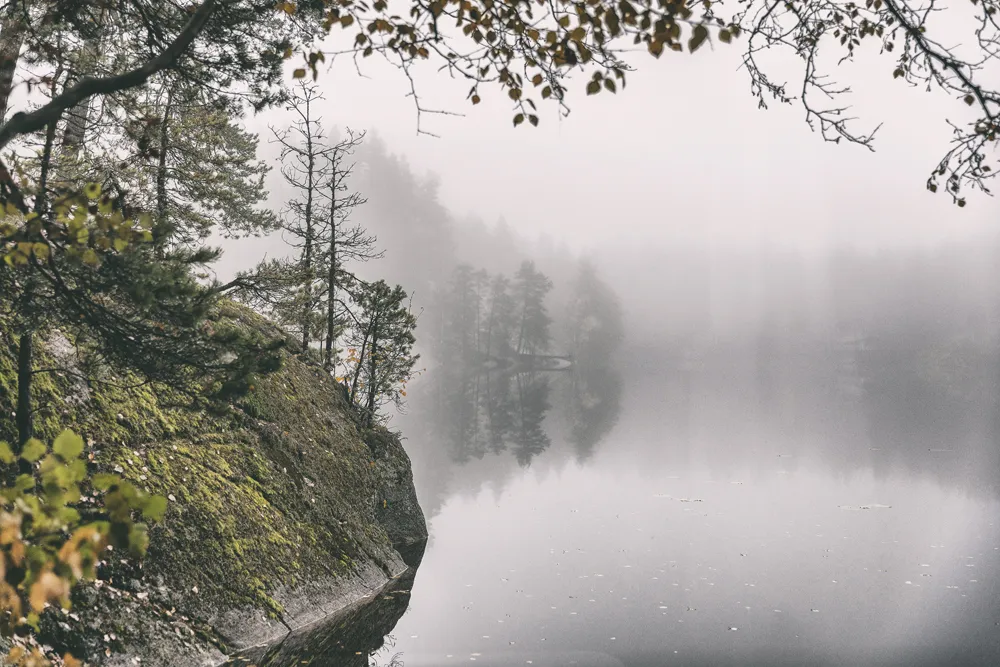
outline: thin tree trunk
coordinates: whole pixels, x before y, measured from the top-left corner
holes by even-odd
[[[522,313],[518,340],[517,351],[520,354],[524,354],[524,342],[525,328],[527,316],[527,294],[525,294],[525,301],[522,307]]]
[[[335,309],[337,248],[336,207],[336,172],[331,174],[330,229],[329,254],[329,263],[327,281],[328,294],[326,347],[325,358],[325,366],[328,371],[335,367]]]
[[[366,406],[367,418],[367,426],[370,428],[373,424],[378,383],[376,366],[377,362],[378,346],[378,331],[377,327],[372,331],[371,344],[371,352],[369,355],[369,381],[367,402]]]
[[[360,375],[364,364],[370,330],[365,332],[362,342],[357,364],[351,386],[350,397],[352,404],[355,402]]]
[[[87,127],[92,106],[92,97],[86,97],[67,112],[67,121],[63,136],[63,147],[68,155],[77,155],[84,142]],[[77,65],[78,69],[85,68],[92,72],[96,70],[97,61],[100,55],[101,37],[101,29],[99,33],[84,42]],[[84,71],[77,71],[75,77],[77,81],[84,76]],[[103,29],[104,17],[103,11],[100,20]],[[73,83],[72,76],[67,87]]]
[[[486,348],[485,353],[487,361],[490,359],[492,344],[492,334],[495,321],[495,310],[497,294],[497,291],[494,287],[490,305],[490,310],[488,318],[488,322],[486,336]]]
[[[5,121],[13,86],[13,80],[27,28],[25,20],[28,9],[28,0],[10,0],[0,28],[0,122]]]
[[[169,136],[169,124],[171,119],[172,109],[173,88],[171,86],[167,96],[166,104],[161,122],[159,138],[159,154],[156,179],[157,205],[157,230],[156,247],[157,253],[162,253],[162,244],[170,234],[168,219],[167,168],[167,159]]]
[[[15,419],[18,432],[18,453],[34,435],[32,396],[34,331],[30,326],[19,336],[18,346],[17,386],[18,392]],[[56,123],[52,122],[48,125],[41,163],[39,182],[39,193],[35,201],[34,211],[40,214],[44,213],[47,204],[46,183],[50,168],[52,148],[55,139]],[[29,310],[33,290],[30,277],[24,295],[23,305]],[[26,471],[23,465],[21,472],[30,472],[30,465]],[[30,312],[26,316],[30,318]]]
[[[39,176],[38,193],[35,200],[34,207],[35,212],[40,215],[44,214],[47,209],[47,182],[51,167],[52,150],[54,145],[57,126],[56,122],[51,122],[47,125]]]
[[[310,342],[309,323],[312,315],[313,263],[312,255],[313,247],[313,225],[312,214],[314,191],[315,158],[313,148],[312,130],[307,121],[307,131],[306,135],[308,163],[305,214],[305,245],[303,258],[305,303],[303,307],[302,340],[303,350],[307,350]],[[309,109],[307,105],[307,118],[311,118]]]
[[[33,373],[33,332],[29,330],[21,334],[18,345],[18,393],[16,411],[16,422],[18,433],[18,453],[24,446],[34,435],[33,414],[31,396]]]

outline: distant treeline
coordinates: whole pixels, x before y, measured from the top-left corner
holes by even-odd
[[[455,268],[449,282],[432,294],[430,331],[424,331],[438,360],[462,363],[485,370],[494,369],[527,370],[546,367],[544,355],[567,356],[577,362],[589,365],[606,364],[622,339],[622,320],[617,298],[599,278],[591,264],[581,261],[575,280],[564,294],[568,300],[560,305],[561,317],[555,323],[546,304],[554,283],[540,272],[533,261],[525,260],[510,279],[502,274],[491,275],[485,270],[462,264]],[[553,328],[559,333],[554,341]]]
[[[390,153],[385,144],[371,137],[357,150],[358,169],[352,182],[367,198],[367,204],[357,211],[355,218],[377,238],[389,261],[378,265],[379,276],[407,287],[413,298],[415,312],[419,311],[418,346],[438,362],[497,363],[524,355],[556,354],[573,356],[576,361],[610,359],[622,340],[624,327],[619,299],[592,262],[553,242],[523,238],[502,220],[491,225],[473,217],[458,217],[440,203],[436,178],[418,176],[406,161]],[[357,267],[360,276],[366,267]]]

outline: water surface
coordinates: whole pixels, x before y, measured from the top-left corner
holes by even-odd
[[[634,355],[613,370],[527,376],[503,380],[429,374],[416,389],[410,412],[394,422],[407,436],[419,496],[429,518],[430,537],[407,608],[372,661],[418,666],[477,663],[499,665],[1000,665],[1000,606],[996,581],[1000,559],[1000,458],[998,442],[997,365],[992,353],[979,355],[957,375],[896,352],[829,348],[795,353],[759,345],[658,357]]]

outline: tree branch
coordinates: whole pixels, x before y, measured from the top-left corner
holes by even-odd
[[[203,29],[217,4],[217,0],[204,0],[172,43],[157,56],[141,67],[118,75],[99,78],[84,77],[79,82],[36,110],[29,113],[19,112],[0,127],[0,149],[4,148],[10,141],[19,136],[40,130],[50,123],[58,120],[64,112],[87,98],[97,95],[107,95],[142,85],[151,77],[160,71],[174,66],[181,56]]]

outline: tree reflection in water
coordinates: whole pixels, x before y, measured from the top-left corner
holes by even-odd
[[[418,446],[425,447],[439,443],[446,448],[449,461],[460,465],[492,455],[510,453],[521,467],[527,467],[538,456],[550,449],[554,438],[561,438],[571,445],[578,461],[587,460],[616,424],[621,407],[622,377],[614,368],[580,366],[565,372],[484,373],[466,369],[435,369],[413,402],[413,411],[424,416],[422,420],[428,436]]]

